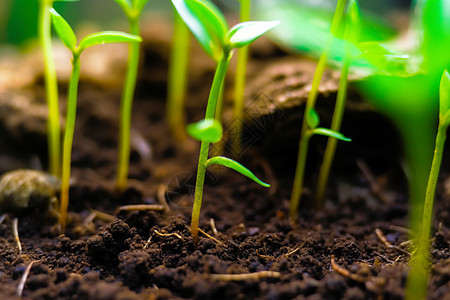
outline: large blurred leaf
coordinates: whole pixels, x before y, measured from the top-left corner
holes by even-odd
[[[200,44],[206,53],[216,60],[220,59],[222,52],[222,48],[225,43],[225,40],[228,29],[227,23],[223,15],[217,7],[213,3],[208,0],[171,0],[174,6],[180,16],[189,28]]]
[[[361,57],[365,58],[369,62],[378,69],[381,74],[404,77],[411,76],[410,72],[412,67],[410,57],[409,55],[396,53],[390,49],[386,46],[377,42],[366,42],[358,44],[358,48],[362,51]]]

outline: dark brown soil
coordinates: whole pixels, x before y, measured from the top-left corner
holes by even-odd
[[[294,154],[288,161],[283,153],[295,154],[297,141],[286,132],[274,134],[286,116],[292,119],[301,112],[301,107],[281,109],[277,119],[264,120],[266,125],[245,149],[240,160],[273,187],[267,190],[234,173],[219,169],[208,173],[201,215],[201,228],[214,238],[200,235],[199,245],[195,246],[189,230],[198,145],[192,141],[177,143],[171,137],[164,119],[165,111],[164,89],[169,41],[159,38],[157,47],[153,41],[146,44],[145,61],[134,107],[133,125],[134,139],[131,163],[129,189],[119,194],[114,189],[117,148],[117,123],[120,89],[84,81],[80,86],[79,106],[73,153],[69,224],[66,234],[58,236],[52,223],[38,216],[19,219],[19,228],[24,254],[19,255],[12,237],[9,217],[0,226],[0,299],[15,299],[18,286],[26,267],[33,262],[21,296],[26,299],[337,299],[402,299],[408,272],[409,248],[403,245],[409,238],[406,228],[408,211],[405,180],[399,168],[399,143],[396,134],[391,132],[380,143],[381,154],[372,154],[374,142],[360,142],[339,151],[330,184],[325,209],[317,212],[311,208],[310,190],[306,190],[298,225],[294,229],[288,222],[288,202],[293,175]],[[46,158],[45,121],[36,113],[27,121],[20,109],[2,106],[2,121],[1,172],[21,167],[35,167]],[[450,191],[449,168],[444,166],[438,188],[432,250],[433,264],[429,286],[429,299],[450,299]],[[202,117],[213,66],[205,57],[204,66],[195,68],[187,110],[188,120],[195,121]],[[44,104],[42,80],[38,75],[34,81],[7,93],[2,91],[1,98],[27,94],[29,100],[39,106]],[[368,109],[363,118],[349,107],[347,128],[362,118],[378,128],[378,133],[393,129],[386,120]],[[170,212],[118,212],[118,206],[129,204],[158,204],[163,196],[170,208]],[[268,63],[267,58],[282,55],[272,46],[265,48],[263,43],[255,52],[251,69],[255,74]],[[308,171],[307,187],[313,189],[323,141],[318,140],[312,144],[312,159]],[[370,184],[357,165],[357,160],[366,164],[382,188],[383,201],[372,193]],[[218,277],[213,274],[245,274],[263,272],[256,277],[240,280],[230,277]],[[110,214],[115,220],[111,222],[104,218],[90,218],[91,209]],[[327,110],[326,99],[333,99],[333,90],[321,95],[321,109]],[[376,234],[377,228],[381,231],[392,247],[386,246]],[[246,135],[252,137],[252,125],[248,125]],[[215,224],[217,233],[212,232],[211,219]],[[7,117],[17,112],[15,121]]]

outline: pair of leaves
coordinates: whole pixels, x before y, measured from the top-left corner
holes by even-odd
[[[450,126],[450,75],[448,70],[445,70],[442,76],[440,84],[440,91],[439,110],[441,126],[446,126],[446,127]]]
[[[208,0],[171,0],[174,6],[180,16],[191,31],[207,54],[217,61],[220,59],[224,50],[229,51],[234,48],[239,48],[249,44],[280,23],[278,21],[254,22],[256,21],[239,23],[228,31],[228,26],[224,16],[214,4]]]
[[[74,55],[80,55],[85,49],[94,45],[104,44],[109,43],[132,42],[141,42],[142,40],[139,36],[117,31],[104,31],[91,34],[82,39],[78,46],[77,43],[77,39],[73,30],[64,18],[60,15],[53,9],[51,9],[51,13],[53,25],[55,30],[59,37],[69,50],[71,50]]]
[[[128,16],[131,16],[133,11],[135,12],[135,15],[140,15],[145,5],[148,1],[149,0],[115,0],[118,4]]]
[[[342,141],[351,142],[351,139],[346,137],[342,133],[334,131],[330,129],[320,127],[316,127],[320,124],[320,119],[318,114],[315,109],[309,109],[306,113],[306,119],[307,123],[310,128],[311,135],[315,134],[322,135],[330,137],[335,138]]]

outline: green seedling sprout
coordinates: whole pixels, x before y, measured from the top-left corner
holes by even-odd
[[[221,88],[224,80],[231,56],[232,49],[240,48],[249,44],[278,24],[278,21],[266,22],[249,22],[239,23],[229,30],[225,18],[215,5],[206,0],[171,0],[174,6],[180,16],[196,38],[206,53],[218,62],[210,92],[204,119],[196,123],[188,125],[187,130],[190,135],[201,142],[197,173],[194,203],[191,222],[191,232],[195,242],[198,242],[198,228],[205,176],[206,168],[213,164],[222,165],[233,169],[248,177],[264,187],[271,186],[261,181],[250,171],[238,163],[228,158],[218,156],[208,159],[210,143],[218,142],[222,137],[223,130],[221,123],[215,119],[216,108]]]
[[[53,57],[53,53],[51,43],[51,23],[50,10],[53,6],[54,0],[39,0],[38,30],[40,43],[43,51],[44,59],[44,68],[45,80],[46,98],[48,109],[47,131],[49,164],[49,172],[55,176],[60,176],[60,170],[61,144],[60,139],[61,133],[59,117],[58,89],[56,73]]]
[[[349,68],[351,61],[350,51],[348,48],[348,43],[346,43],[346,49],[339,84],[336,102],[330,129],[336,132],[340,131],[342,121],[344,113],[347,92],[348,76]],[[328,140],[324,155],[324,158],[320,168],[315,197],[316,198],[315,202],[317,209],[322,209],[324,206],[324,195],[331,167],[334,157],[337,145],[337,139],[333,138],[328,138]],[[358,4],[356,0],[350,0],[348,4],[348,18],[346,18],[345,27],[344,39],[354,44],[358,44],[358,37],[360,29],[360,16]]]
[[[301,198],[303,186],[303,180],[308,148],[309,140],[312,135],[312,131],[315,123],[307,122],[311,119],[311,115],[317,115],[314,110],[315,105],[318,93],[319,86],[323,75],[331,48],[332,42],[332,37],[331,37],[320,57],[314,74],[310,93],[308,95],[305,110],[306,117],[303,118],[301,133],[299,144],[299,150],[297,160],[297,165],[290,202],[290,215],[291,221],[295,221],[297,217],[297,213]],[[343,18],[346,2],[345,0],[338,0],[331,26],[331,33],[335,34],[338,32],[342,17]]]
[[[187,74],[189,59],[190,34],[188,28],[180,17],[176,11],[174,11],[174,31],[172,49],[169,67],[169,75],[167,97],[167,107],[166,116],[170,128],[174,136],[178,141],[182,141],[186,140],[187,136],[185,129],[185,119],[183,111],[185,97],[187,86]]]
[[[439,119],[439,124],[436,138],[433,158],[427,186],[423,212],[422,223],[417,247],[413,253],[410,273],[407,280],[406,299],[426,299],[428,278],[430,266],[430,235],[434,197],[440,168],[442,160],[447,129],[450,125],[450,74],[446,69],[442,76],[440,86]]]
[[[76,115],[78,85],[80,74],[80,57],[83,51],[91,46],[109,43],[129,42],[133,43],[142,41],[139,36],[117,31],[104,31],[91,34],[85,37],[77,45],[77,39],[73,30],[63,17],[58,14],[54,9],[51,9],[52,21],[56,32],[60,39],[71,52],[73,56],[72,63],[72,73],[70,79],[68,90],[68,98],[66,122],[63,145],[62,175],[61,184],[60,211],[60,223],[61,231],[65,232],[67,214],[69,199],[69,182],[71,170],[71,154]]]
[[[133,98],[135,91],[139,62],[140,46],[140,42],[129,42],[128,65],[121,101],[120,112],[119,145],[118,164],[116,178],[116,187],[119,191],[123,191],[126,187],[129,167],[131,118]],[[137,36],[140,35],[140,18],[144,7],[148,0],[115,0],[123,10],[129,22],[129,33]]]
[[[246,80],[247,63],[249,50],[249,45],[243,47],[238,50],[238,54],[236,71],[234,87],[234,98],[233,115],[234,119],[232,131],[234,135],[232,141],[233,153],[240,155],[241,151],[241,142],[242,120],[243,116],[242,115],[244,104],[244,95]],[[251,0],[240,0],[241,4],[240,9],[240,22],[245,22],[250,20],[250,8]]]

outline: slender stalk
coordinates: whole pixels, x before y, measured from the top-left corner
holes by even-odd
[[[74,132],[75,126],[77,103],[78,86],[80,74],[80,58],[79,54],[74,54],[73,60],[72,62],[73,68],[69,84],[67,106],[66,126],[64,135],[63,148],[62,173],[61,186],[60,209],[60,226],[62,234],[65,230],[66,226],[69,197],[69,185],[71,170],[71,156]]]
[[[187,74],[189,59],[189,53],[190,37],[189,30],[175,9],[174,14],[174,35],[169,70],[169,74],[166,117],[171,130],[177,140],[182,141],[186,140],[187,136],[185,129],[185,118],[183,113],[184,103],[187,86]]]
[[[430,262],[429,252],[430,250],[430,234],[433,206],[435,192],[445,143],[447,126],[439,126],[436,138],[434,154],[426,191],[425,202],[424,201],[422,224],[418,244],[411,263],[411,269],[407,281],[407,286],[405,295],[405,299],[426,299],[427,293],[427,286],[429,274]]]
[[[243,117],[242,117],[244,105],[244,95],[246,80],[247,65],[249,49],[249,45],[239,48],[237,55],[238,55],[235,79],[234,92],[234,100],[233,113],[234,119],[232,123],[234,127],[231,131],[234,135],[232,141],[232,148],[235,155],[241,155],[241,137]],[[240,22],[249,21],[250,17],[250,0],[241,0],[240,18]]]
[[[302,194],[304,173],[309,140],[308,132],[309,128],[306,118],[304,116],[302,124],[301,134],[299,142],[299,151],[297,160],[296,173],[294,179],[293,188],[290,201],[290,215],[291,221],[295,221]],[[314,108],[318,94],[318,90],[326,65],[331,48],[333,37],[331,36],[321,55],[313,77],[311,90],[308,96],[305,109],[305,115],[309,110]],[[338,0],[336,9],[331,26],[331,31],[336,31],[343,16],[346,0]],[[301,153],[303,151],[306,153]]]
[[[328,180],[332,163],[334,158],[338,140],[334,138],[330,137],[328,139],[323,161],[320,169],[316,193],[316,207],[321,210],[324,206],[324,201],[323,201],[325,190]],[[347,92],[348,74],[350,62],[350,56],[347,50],[344,61],[339,84],[337,97],[330,130],[337,132],[341,131],[340,130],[344,113]]]
[[[121,102],[120,113],[119,149],[116,186],[119,191],[123,191],[126,187],[129,167],[130,145],[130,138],[131,118],[133,98],[134,97],[139,61],[140,43],[136,42],[129,43],[128,65]],[[135,17],[129,17],[130,32],[131,34],[140,35],[139,22],[139,16]]]
[[[44,55],[45,84],[47,105],[49,110],[47,124],[49,167],[50,173],[58,177],[61,175],[60,164],[61,155],[60,142],[61,131],[60,126],[59,116],[58,87],[51,43],[51,23],[50,10],[53,5],[53,0],[39,0],[39,39]]]
[[[206,168],[206,162],[208,158],[210,142],[202,141],[201,144],[197,173],[195,192],[193,209],[191,221],[191,233],[196,244],[198,241],[198,229],[200,213]],[[216,108],[219,97],[221,87],[224,81],[226,72],[229,64],[229,52],[225,52],[219,62],[214,77],[209,96],[205,117],[205,119],[214,119]]]

